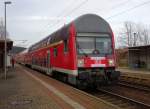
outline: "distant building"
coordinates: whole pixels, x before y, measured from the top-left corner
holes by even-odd
[[[149,69],[150,71],[150,45],[147,45],[143,46],[139,46],[133,47],[129,47],[129,66],[132,68],[142,68]]]

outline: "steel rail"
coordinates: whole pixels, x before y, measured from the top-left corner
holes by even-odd
[[[98,89],[98,91],[100,91],[104,93],[106,93],[110,95],[115,96],[120,98],[134,103],[145,107],[146,108],[150,109],[150,104],[147,104],[133,99],[120,95],[106,90],[102,89]]]
[[[140,85],[138,86],[133,84],[118,82],[120,83],[116,83],[119,85],[132,88],[137,89],[143,91],[150,92],[150,88],[148,87],[147,87]]]

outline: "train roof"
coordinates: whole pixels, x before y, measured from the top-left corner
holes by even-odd
[[[71,25],[72,23],[74,26],[77,34],[78,33],[90,33],[88,32],[96,33],[100,32],[105,33],[111,33],[111,29],[109,25],[104,19],[99,16],[95,14],[86,14],[84,15],[83,15],[74,20],[70,23],[62,27],[58,30],[53,33],[42,40],[33,45],[29,48],[29,51],[31,51],[47,45],[47,44],[51,44],[58,41],[62,40],[66,40],[68,38],[69,34],[69,28]]]
[[[86,32],[84,33],[88,32],[97,33],[101,32],[105,33],[108,32],[106,33],[110,32],[111,34],[111,30],[109,24],[101,17],[95,14],[86,14],[84,15],[83,15],[77,18],[77,19],[72,22],[73,23],[74,23],[76,30],[77,33]]]

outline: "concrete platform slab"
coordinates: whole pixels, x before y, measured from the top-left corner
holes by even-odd
[[[1,76],[0,81],[0,109],[62,109],[62,107],[61,107],[50,97],[49,96],[46,90],[40,85],[35,81],[32,79],[27,76],[29,75],[23,74],[25,72],[20,72],[22,71],[18,68],[14,68],[16,69],[13,69],[9,72],[8,73],[7,80],[4,79],[3,76]]]

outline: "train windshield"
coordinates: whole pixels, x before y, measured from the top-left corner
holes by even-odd
[[[107,34],[99,34],[101,35],[96,35],[92,36],[94,35],[89,36],[85,35],[87,36],[83,35],[85,36],[79,35],[77,38],[77,48],[78,54],[88,54],[86,55],[91,54],[96,54],[107,55],[112,54],[112,44],[111,37]]]

